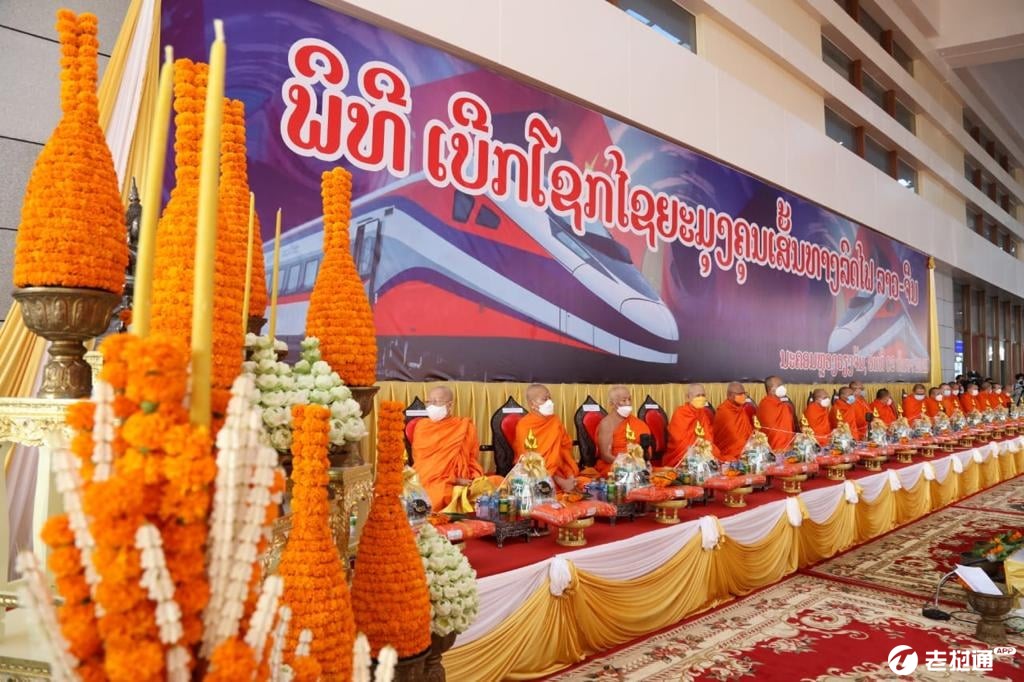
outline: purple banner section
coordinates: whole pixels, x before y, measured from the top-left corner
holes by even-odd
[[[926,379],[929,370],[926,255],[759,179],[615,119],[387,30],[303,0],[180,0],[164,4],[162,38],[178,55],[205,61],[214,18],[224,19],[228,44],[227,95],[245,101],[250,171],[269,262],[273,211],[281,206],[284,216],[278,333],[292,339],[303,337],[308,300],[323,255],[320,173],[340,164],[353,172],[352,250],[376,314],[382,379],[583,382],[664,382],[750,379],[778,373],[795,382]]]

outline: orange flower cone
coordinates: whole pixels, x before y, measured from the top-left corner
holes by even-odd
[[[313,635],[311,655],[322,668],[323,680],[349,680],[352,673],[352,651],[355,635],[350,599],[344,570],[328,524],[327,474],[328,464],[327,456],[330,410],[320,405],[300,405],[292,407],[293,427],[293,467],[292,528],[277,571],[284,580],[283,602],[291,608],[292,615],[285,647],[286,651],[294,652],[302,629],[309,629]]]
[[[119,294],[123,288],[128,260],[127,236],[117,178],[112,157],[99,124],[97,92],[97,18],[92,14],[77,15],[63,8],[57,14],[57,28],[61,46],[61,103],[63,117],[37,158],[26,189],[14,258],[14,283],[16,287],[53,286],[99,289]]]
[[[307,336],[319,338],[322,356],[349,386],[370,386],[376,381],[377,347],[373,313],[351,253],[349,230],[352,186],[351,174],[343,168],[336,168],[322,175],[322,195],[324,210],[324,257],[311,296],[306,320]]]
[[[361,536],[352,586],[353,611],[358,629],[368,637],[373,656],[378,656],[381,647],[392,645],[400,658],[415,656],[431,645],[431,606],[426,577],[413,532],[399,498],[402,490],[404,450],[403,438],[404,420],[404,404],[394,401],[383,401],[378,409],[378,438],[377,473],[370,513]]]

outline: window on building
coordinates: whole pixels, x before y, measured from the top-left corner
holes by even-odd
[[[898,164],[898,170],[897,181],[905,187],[917,191],[917,170],[901,159]]]
[[[899,100],[897,99],[895,103],[895,118],[902,126],[912,133],[916,132],[915,118],[914,113]]]
[[[980,232],[979,226],[982,219],[982,213],[971,204],[967,204],[966,211],[966,225],[969,230]]]
[[[692,52],[696,52],[696,23],[695,16],[681,7],[672,0],[613,0],[614,4],[631,16],[675,43],[685,47]]]
[[[865,136],[864,155],[865,160],[883,172],[889,175],[889,152],[879,143],[869,136]]]
[[[822,39],[822,57],[825,63],[838,73],[845,79],[849,80],[852,60],[833,43],[823,36]]]
[[[913,74],[913,59],[898,43],[894,42],[892,55],[899,65],[906,71],[911,74]]]
[[[885,88],[869,75],[863,73],[862,78],[862,92],[872,101],[881,108],[885,109],[885,96],[886,92]]]
[[[880,24],[865,11],[863,7],[859,7],[857,19],[861,27],[877,42],[882,43],[884,30]]]
[[[855,137],[854,126],[840,116],[832,110],[826,107],[825,112],[825,120],[826,134],[841,145],[851,150],[855,151]]]
[[[913,74],[913,59],[901,45],[893,34],[893,30],[887,30],[881,23],[868,13],[858,0],[835,0],[848,15],[855,19],[858,23],[873,40],[881,45],[907,73]]]

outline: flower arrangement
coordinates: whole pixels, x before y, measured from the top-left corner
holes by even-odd
[[[372,310],[351,253],[349,230],[351,207],[352,180],[350,172],[340,167],[324,173],[322,177],[322,196],[324,208],[324,257],[310,299],[306,322],[308,335],[320,338],[323,356],[349,386],[369,386],[375,382],[377,358],[376,335]]]
[[[417,535],[417,544],[426,575],[431,604],[431,630],[433,634],[443,637],[453,633],[465,632],[478,614],[479,602],[475,573],[466,557],[444,537],[438,534],[433,525],[424,524]]]
[[[394,401],[383,401],[378,408],[378,435],[377,474],[369,516],[362,532],[352,584],[352,598],[355,621],[360,631],[365,633],[375,654],[386,644],[394,646],[400,658],[407,658],[420,654],[431,645],[431,605],[425,570],[410,526],[399,498],[403,484],[404,446],[403,442],[404,404]]]
[[[345,573],[328,525],[327,473],[328,465],[327,453],[330,411],[321,405],[306,405],[292,407],[293,431],[293,517],[292,528],[277,571],[285,580],[284,600],[291,610],[293,620],[298,627],[307,628],[313,633],[312,655],[320,665],[326,679],[346,679],[351,675],[352,663],[351,654],[355,631]]]
[[[1017,531],[1009,531],[995,535],[989,541],[977,543],[972,551],[973,556],[983,557],[989,561],[998,562],[1003,561],[1009,556],[1024,546],[1024,533]]]
[[[307,392],[307,399],[310,404],[319,404],[329,408],[331,413],[329,440],[332,445],[340,445],[359,441],[367,435],[359,404],[352,396],[350,389],[345,386],[340,375],[322,357],[320,340],[315,337],[308,337],[301,342],[300,360],[292,367],[299,389]]]
[[[123,289],[128,258],[128,245],[118,182],[111,153],[99,124],[97,89],[97,17],[89,12],[79,15],[62,8],[57,14],[56,26],[61,46],[61,104],[63,116],[36,160],[25,193],[14,256],[13,281],[16,287],[47,286],[92,288],[120,294]]]

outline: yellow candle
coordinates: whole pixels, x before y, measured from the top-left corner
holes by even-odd
[[[278,290],[279,270],[281,227],[281,209],[278,209],[276,216],[275,236],[273,256],[270,311],[269,326],[269,339],[275,339]]]
[[[147,153],[147,161],[143,179],[142,211],[135,273],[131,331],[141,337],[147,337],[149,330],[153,264],[157,223],[159,219],[165,159],[173,91],[173,49],[169,45],[165,49],[165,61],[160,71],[156,106],[152,121]]]
[[[247,254],[242,318],[243,336],[248,332],[248,325],[250,298],[252,267],[252,253],[254,237],[254,225],[255,221],[254,202],[254,193],[250,192],[249,220],[248,225]]]
[[[190,416],[192,424],[209,426],[211,419],[211,394],[213,311],[213,297],[216,245],[221,133],[226,53],[222,20],[214,20],[215,39],[210,49],[209,71],[204,116],[199,186],[191,344],[192,360],[192,387]]]

